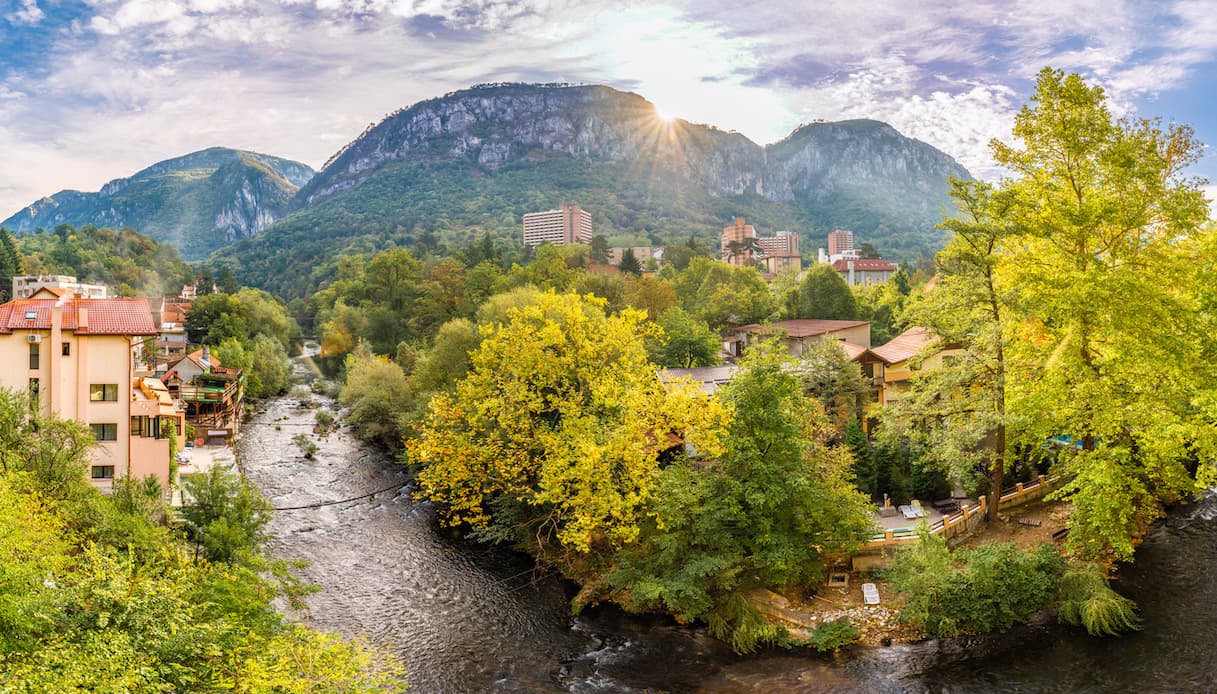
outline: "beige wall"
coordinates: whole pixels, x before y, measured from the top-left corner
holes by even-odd
[[[30,378],[38,378],[40,383],[40,407],[43,412],[78,421],[85,425],[107,423],[115,424],[117,440],[100,442],[91,453],[91,465],[114,465],[114,476],[156,474],[166,485],[168,476],[168,440],[130,438],[130,420],[133,403],[132,389],[133,371],[131,337],[117,335],[76,336],[73,332],[56,330],[16,331],[11,334],[0,334],[0,386],[23,391],[28,388]],[[91,384],[111,384],[116,386],[117,396],[115,401],[89,401]],[[27,337],[31,334],[41,335],[39,369],[29,370],[29,343]],[[89,478],[99,489],[109,489],[113,482],[108,479],[93,479]],[[63,342],[69,344],[69,356],[62,355]]]

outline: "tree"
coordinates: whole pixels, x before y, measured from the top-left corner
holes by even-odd
[[[218,345],[227,338],[246,339],[249,333],[248,310],[237,296],[228,294],[207,294],[194,299],[186,316],[186,331],[191,344]]]
[[[1214,363],[1207,355],[1207,326],[1197,307],[1212,288],[1199,285],[1194,250],[1202,245],[1208,206],[1197,183],[1182,174],[1202,153],[1189,127],[1142,119],[1114,120],[1101,88],[1088,86],[1079,76],[1046,69],[1040,73],[1032,102],[1016,116],[1014,134],[1022,149],[995,142],[994,159],[1015,174],[998,189],[1011,200],[1002,217],[1021,232],[1003,248],[998,280],[1020,315],[1007,383],[1011,409],[1028,419],[1022,441],[1037,446],[1050,436],[1068,435],[1080,443],[1081,450],[1065,449],[1060,457],[1073,478],[1059,495],[1072,501],[1069,546],[1086,556],[1128,560],[1140,535],[1161,512],[1161,505],[1191,491],[1195,485],[1187,469],[1190,461],[1212,459],[1217,449],[1211,433],[1212,408],[1196,405],[1211,398]]]
[[[856,320],[858,316],[858,308],[856,300],[849,286],[832,265],[825,263],[817,263],[807,271],[797,291],[786,297],[784,315],[791,319],[815,319]]]
[[[663,609],[681,620],[704,619],[716,635],[731,642],[736,651],[746,652],[777,639],[777,627],[764,621],[748,603],[745,594],[755,588],[782,589],[816,583],[824,577],[826,555],[851,548],[874,529],[868,501],[852,486],[848,449],[826,445],[829,429],[820,409],[802,395],[802,387],[776,343],[768,341],[751,349],[742,363],[740,373],[719,392],[730,416],[724,454],[697,465],[678,459],[662,471],[654,510],[638,543],[624,549],[606,580],[614,590],[613,597],[630,610]]]
[[[590,259],[598,263],[607,264],[609,260],[609,247],[605,236],[597,234],[592,236],[589,255]]]
[[[631,248],[626,248],[622,255],[618,268],[624,273],[637,276],[641,274],[642,269],[638,259]]]
[[[729,323],[738,325],[762,321],[773,315],[775,304],[768,288],[755,269],[736,267],[704,257],[696,257],[675,279],[674,288],[681,305],[687,312],[704,320],[713,330]]]
[[[241,288],[234,274],[230,268],[226,266],[221,269],[216,281],[216,285],[218,290],[223,293],[230,294],[234,294]]]
[[[402,368],[386,357],[373,354],[362,346],[347,356],[346,361],[347,378],[339,396],[340,402],[351,409],[347,419],[357,437],[377,443],[391,450],[400,450],[401,440],[398,424],[399,418],[406,410],[409,404],[410,390]]]
[[[860,365],[849,357],[836,340],[821,340],[813,345],[801,355],[796,365],[805,394],[820,403],[834,431],[833,440],[843,440],[849,424],[858,420],[861,416],[862,398],[871,392],[871,383],[863,375]]]
[[[246,478],[217,466],[204,473],[186,477],[183,481],[183,491],[190,501],[182,510],[187,536],[196,546],[202,557],[210,561],[237,564],[248,563],[253,555],[259,554],[267,537],[265,527],[271,518],[271,505]]]
[[[653,339],[652,359],[659,365],[676,368],[685,368],[717,365],[720,361],[719,354],[722,349],[721,339],[705,323],[694,318],[678,306],[670,309],[659,317],[657,322],[663,333]]]
[[[17,248],[16,243],[11,232],[5,228],[0,228],[0,299],[5,301],[12,298],[11,294],[12,278],[21,275],[23,270],[23,259]]]
[[[641,341],[646,331],[643,314],[629,308],[614,316],[605,315],[598,299],[549,292],[539,296],[535,302],[508,311],[505,322],[484,326],[482,343],[471,356],[471,371],[457,386],[455,395],[441,393],[434,397],[419,436],[406,444],[413,460],[426,466],[418,475],[423,495],[443,504],[441,516],[446,525],[468,524],[482,539],[515,542],[573,577],[587,572],[587,554],[604,552],[635,540],[649,502],[654,498],[660,458],[671,434],[715,451],[717,440],[708,427],[722,413],[692,389],[666,389],[655,376]]]
[[[954,235],[936,258],[937,285],[908,309],[908,319],[938,336],[925,358],[950,348],[952,354],[912,379],[908,392],[884,411],[885,430],[910,437],[922,452],[921,464],[943,471],[953,479],[967,481],[978,468],[989,476],[988,512],[990,519],[996,519],[1008,461],[1007,355],[1013,320],[1007,291],[998,286],[997,268],[1002,248],[1015,231],[1004,219],[1009,210],[1009,196],[995,195],[991,186],[981,182],[952,180],[951,193],[962,214],[943,223]]]

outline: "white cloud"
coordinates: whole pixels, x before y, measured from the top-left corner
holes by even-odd
[[[45,19],[45,14],[42,9],[38,6],[37,0],[20,0],[20,7],[4,15],[5,19],[16,24],[31,25],[35,25]]]

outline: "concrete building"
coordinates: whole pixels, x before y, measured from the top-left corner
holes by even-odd
[[[737,217],[733,225],[725,227],[720,237],[720,256],[723,261],[735,266],[751,266],[754,261],[754,248],[750,245],[745,246],[750,238],[755,241],[757,237],[753,226],[746,223],[744,217]]]
[[[797,235],[789,231],[778,231],[774,236],[758,237],[753,226],[746,223],[744,217],[737,217],[733,225],[724,228],[720,240],[720,256],[723,261],[735,266],[752,266],[759,262],[763,263],[766,272],[775,273],[788,266],[793,265],[802,268]]]
[[[0,304],[0,386],[29,392],[35,408],[42,412],[88,424],[99,444],[92,453],[90,476],[94,485],[108,492],[116,477],[155,475],[167,490],[169,482],[169,431],[172,426],[182,433],[181,415],[176,412],[162,384],[148,375],[147,366],[140,361],[143,342],[154,338],[156,332],[147,300],[127,298],[86,299],[69,297],[20,299]]]
[[[31,297],[38,289],[44,288],[63,289],[68,290],[77,297],[84,298],[103,299],[107,297],[107,288],[103,285],[90,284],[79,282],[76,277],[63,275],[29,275],[12,278],[12,299],[22,299]]]
[[[841,256],[854,249],[854,237],[852,231],[844,230],[834,230],[828,234],[828,256]]]
[[[574,203],[563,203],[560,208],[541,212],[528,213],[523,216],[523,242],[525,246],[537,246],[545,242],[557,245],[580,243],[586,244],[590,243],[593,235],[591,215]]]
[[[794,266],[801,271],[801,259],[797,234],[789,231],[778,231],[773,237],[758,237],[757,242],[762,251],[760,259],[764,266],[767,273],[775,274],[787,267]]]
[[[613,247],[609,249],[608,254],[609,263],[619,266],[626,250],[632,251],[635,257],[645,270],[648,260],[652,259],[661,264],[665,247],[643,246],[636,247]]]
[[[881,259],[843,258],[833,262],[833,267],[849,285],[865,285],[885,283],[898,268],[895,264]]]

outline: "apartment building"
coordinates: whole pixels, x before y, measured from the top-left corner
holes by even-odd
[[[778,231],[774,236],[762,237],[758,236],[753,225],[747,224],[744,217],[737,217],[732,225],[724,228],[720,238],[720,256],[723,261],[736,266],[752,266],[758,261],[762,263],[766,272],[775,273],[786,267],[793,265],[801,269],[801,261],[797,234],[789,231]]]
[[[45,288],[68,290],[76,296],[83,298],[107,298],[107,288],[103,285],[91,284],[79,282],[75,276],[59,275],[27,275],[12,278],[12,299],[29,298],[40,289]]]
[[[80,299],[69,293],[57,297],[53,291],[40,291],[37,298],[17,299],[0,305],[0,386],[29,392],[33,406],[42,412],[88,424],[98,443],[91,455],[90,477],[95,486],[108,491],[116,477],[156,475],[166,489],[169,482],[169,431],[172,426],[182,433],[182,417],[174,407],[163,384],[150,376],[140,358],[144,340],[154,339],[156,332],[147,300],[130,298]]]
[[[589,244],[593,235],[591,215],[574,203],[563,203],[560,208],[541,212],[528,213],[523,216],[523,242],[525,246],[537,246],[546,242],[556,245],[572,244],[576,243]]]

